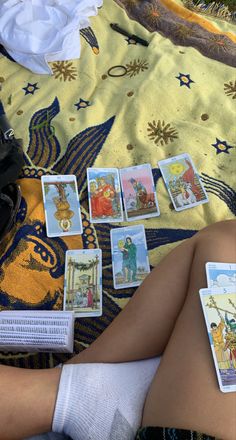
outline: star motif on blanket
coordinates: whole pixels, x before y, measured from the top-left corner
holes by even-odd
[[[91,105],[90,101],[83,100],[81,97],[78,103],[74,104],[77,108],[77,110],[79,110],[87,107]]]
[[[35,84],[28,83],[26,87],[25,87],[21,89],[25,91],[25,95],[32,94],[30,95],[34,95],[35,91],[40,89],[39,88],[38,86],[37,88],[38,83],[33,83]]]
[[[191,89],[190,84],[193,83],[195,82],[190,78],[190,74],[186,74],[180,73],[178,74],[180,75],[175,77],[180,81],[180,86],[185,86],[189,88],[190,90],[190,87]]]
[[[90,249],[101,248],[103,257],[103,313],[102,317],[87,318],[75,322],[75,339],[76,351],[95,340],[121,310],[119,302],[123,304],[134,294],[134,288],[130,288],[115,290],[113,284],[110,233],[111,229],[121,226],[119,224],[102,223],[94,224],[90,223],[87,184],[87,167],[93,167],[115,122],[115,116],[88,127],[74,135],[65,148],[61,144],[56,128],[58,124],[53,124],[53,120],[60,112],[60,104],[56,96],[54,100],[49,106],[37,110],[32,116],[29,125],[29,145],[24,155],[25,163],[21,176],[22,201],[15,226],[0,252],[0,308],[6,309],[59,310],[63,303],[63,291],[65,260],[65,254],[68,249]],[[63,175],[72,174],[76,175],[81,209],[83,233],[76,236],[48,238],[46,235],[45,220],[42,197],[41,178],[44,174],[49,175],[59,174]],[[174,243],[192,236],[198,231],[194,229],[167,228],[152,228],[147,223],[145,229],[148,250],[151,251],[169,243]],[[161,174],[158,168],[153,169],[154,184],[158,185]],[[164,139],[171,134],[171,127],[163,123],[160,129],[168,131],[163,133]],[[18,285],[17,289],[11,281],[12,277],[17,279]],[[64,360],[56,355],[55,364]],[[32,283],[25,283],[28,276]],[[39,354],[36,358],[43,364]]]
[[[216,147],[216,154],[224,153],[229,154],[229,149],[235,148],[234,147],[229,145],[226,141],[221,141],[220,139],[216,138],[216,142],[215,144],[211,144],[215,149]]]

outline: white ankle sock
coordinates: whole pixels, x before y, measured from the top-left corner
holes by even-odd
[[[74,440],[133,440],[137,430],[141,423],[142,412],[147,392],[157,369],[159,362],[159,357],[147,360],[116,364],[79,364],[63,365],[52,426],[54,432],[67,434]]]

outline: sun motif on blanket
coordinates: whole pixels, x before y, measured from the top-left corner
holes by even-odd
[[[155,26],[161,16],[161,14],[156,5],[149,3],[148,3],[144,6],[143,15],[145,19],[146,19],[148,24],[152,26]]]
[[[174,141],[174,140],[178,138],[178,133],[176,129],[172,127],[168,122],[166,125],[165,121],[158,120],[158,121],[153,120],[153,122],[149,122],[148,125],[147,129],[149,138],[154,141],[156,145],[161,144],[162,146]]]
[[[87,344],[91,343],[98,335],[113,319],[120,311],[119,301],[130,298],[134,292],[134,288],[114,290],[113,285],[111,257],[110,230],[121,225],[112,223],[91,224],[88,212],[87,175],[87,168],[93,166],[111,130],[115,120],[114,116],[96,126],[91,126],[80,132],[71,139],[63,153],[52,122],[60,111],[59,100],[55,98],[51,105],[36,112],[32,115],[29,126],[29,143],[25,156],[25,164],[20,181],[23,196],[15,227],[2,243],[0,251],[0,309],[61,309],[63,302],[63,292],[65,255],[66,249],[95,248],[101,248],[103,255],[103,317],[91,318],[83,318],[83,322],[76,323],[75,339]],[[81,206],[83,229],[82,235],[64,237],[48,238],[46,234],[44,209],[42,200],[41,177],[46,174],[73,174],[77,176],[78,189]],[[168,243],[172,243],[192,236],[197,231],[191,230],[150,228],[147,223],[146,234],[148,249],[152,250]],[[155,185],[161,176],[157,167],[153,172]]]
[[[233,81],[229,81],[229,83],[225,83],[224,86],[224,90],[226,95],[228,96],[232,96],[232,99],[236,99],[236,79],[233,84]]]
[[[77,75],[77,70],[72,61],[59,61],[51,63],[52,72],[55,79],[59,79],[61,81],[71,81],[76,79]]]
[[[208,40],[208,45],[209,49],[217,51],[219,53],[228,51],[231,45],[230,42],[231,41],[227,39],[227,37],[220,35],[212,35]]]
[[[141,72],[143,72],[148,69],[149,65],[147,61],[145,60],[135,59],[126,64],[127,71],[126,75],[127,74],[130,78],[137,75]]]

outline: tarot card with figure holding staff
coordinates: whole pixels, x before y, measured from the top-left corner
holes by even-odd
[[[102,316],[102,264],[101,249],[87,249],[85,250],[72,250],[66,251],[65,275],[64,292],[64,310],[68,311],[72,311],[75,313],[75,317],[81,317]]]
[[[143,164],[137,166],[121,169],[120,174],[126,218],[128,221],[141,219],[160,215],[152,172],[150,164]]]
[[[200,296],[211,348],[216,371],[220,389],[223,392],[236,392],[236,286],[232,287],[209,289],[200,289]]]
[[[139,286],[150,271],[144,226],[142,225],[136,225],[134,226],[112,229],[111,234],[112,264],[114,289],[121,289],[127,287]]]
[[[166,186],[174,207],[176,211],[180,211],[197,206],[204,203],[208,202],[208,196],[190,156],[186,153],[158,162]]]
[[[88,168],[87,172],[88,194],[89,200],[90,219],[92,223],[119,222],[123,220],[123,213],[121,197],[121,193],[118,169],[114,168]]]
[[[60,236],[82,234],[82,224],[79,199],[76,178],[74,175],[54,175],[52,176],[43,176],[41,178],[46,221],[46,229],[48,237],[56,237]]]

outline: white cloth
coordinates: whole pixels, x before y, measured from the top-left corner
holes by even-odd
[[[88,17],[97,15],[97,8],[102,5],[102,0],[8,0],[4,1],[0,0],[0,42],[15,61],[31,70],[35,73],[42,74],[52,74],[48,61],[62,61],[80,57],[80,37],[79,30],[89,26],[89,21]]]
[[[111,364],[67,364],[63,366],[59,386],[53,419],[52,431],[58,433],[67,435],[74,440],[134,440],[137,430],[141,423],[143,408],[147,393],[160,362],[160,358],[154,358],[134,362]]]

